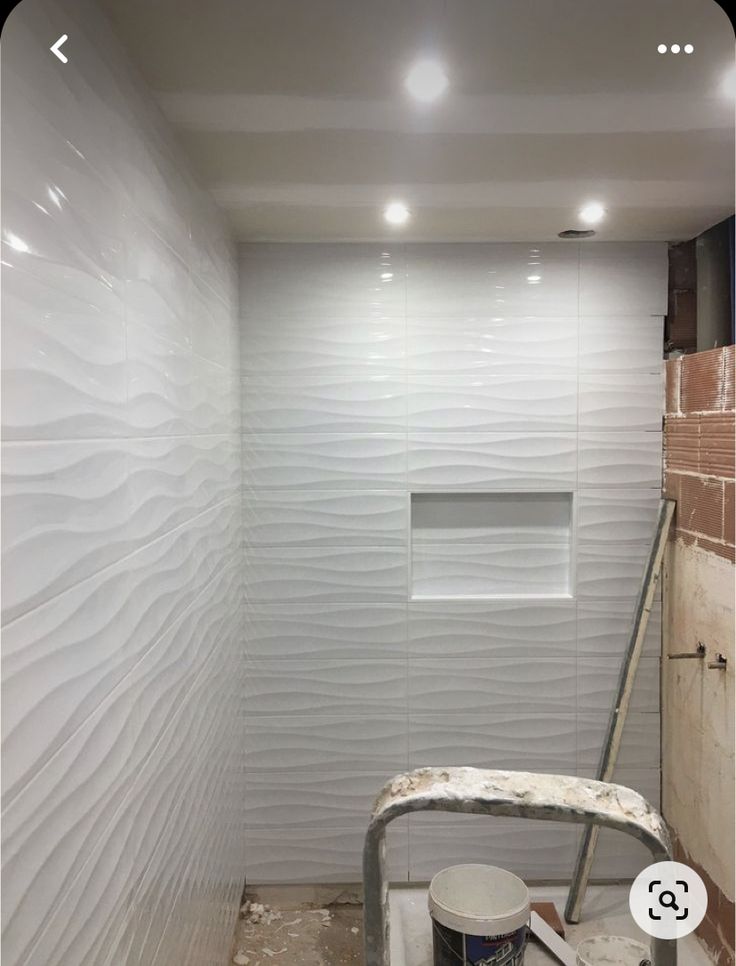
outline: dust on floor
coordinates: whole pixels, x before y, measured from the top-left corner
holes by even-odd
[[[293,966],[363,966],[362,938],[363,926],[362,905],[358,896],[348,892],[338,892],[322,905],[317,901],[297,901],[281,895],[278,903],[264,901],[272,897],[268,894],[260,895],[258,889],[246,893],[236,930],[231,961],[236,966]]]

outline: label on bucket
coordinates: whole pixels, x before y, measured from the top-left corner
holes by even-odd
[[[506,934],[493,936],[481,936],[465,935],[443,926],[434,921],[434,966],[512,966],[522,966],[527,936],[527,926]]]
[[[469,935],[465,935],[465,958],[468,966],[522,966],[526,934],[526,929],[521,929],[504,935],[481,937]]]

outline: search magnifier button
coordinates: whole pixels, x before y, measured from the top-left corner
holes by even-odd
[[[663,861],[651,865],[641,871],[632,885],[629,897],[629,906],[635,922],[644,932],[655,938],[669,940],[680,939],[692,932],[704,919],[708,903],[707,887],[696,871],[682,863]]]
[[[672,909],[675,911],[679,911],[679,907],[677,903],[675,894],[669,890],[664,890],[659,897],[659,904],[664,908]],[[666,897],[668,897],[668,901],[664,901]]]

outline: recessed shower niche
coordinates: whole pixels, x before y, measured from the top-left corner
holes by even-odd
[[[514,597],[554,598],[571,597],[572,492],[483,492],[411,493],[411,594],[413,599],[439,598]]]

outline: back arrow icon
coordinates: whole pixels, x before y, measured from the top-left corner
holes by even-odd
[[[60,47],[68,40],[68,35],[63,35],[48,49],[63,63],[68,63],[68,58],[61,52]]]

